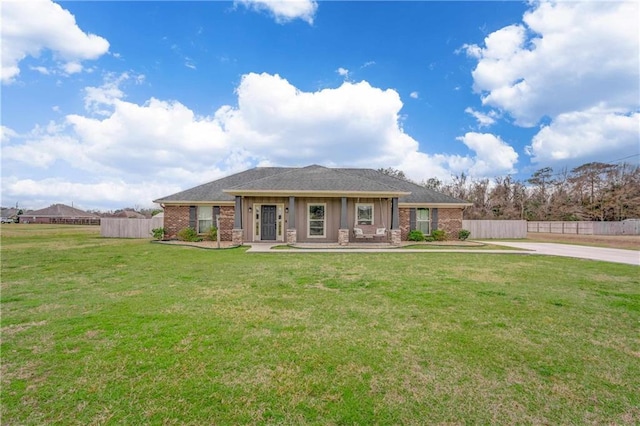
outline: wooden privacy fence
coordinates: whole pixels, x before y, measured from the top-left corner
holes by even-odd
[[[115,218],[102,218],[100,225],[101,237],[119,238],[152,238],[151,229],[163,227],[163,217],[154,217],[150,219]]]
[[[505,238],[509,239],[516,238],[526,238],[527,230],[527,222],[523,220],[462,220],[462,228],[470,231],[470,238],[475,239],[496,239]]]
[[[567,234],[590,235],[640,235],[640,220],[635,219],[616,222],[585,222],[551,221],[534,221],[528,222],[527,229],[529,233],[550,233]]]

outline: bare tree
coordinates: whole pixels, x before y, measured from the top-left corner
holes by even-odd
[[[546,167],[536,171],[527,181],[528,183],[532,185],[531,193],[524,211],[528,220],[549,220],[549,201],[550,189],[554,182],[552,178],[553,174],[553,169],[550,167]]]
[[[582,206],[582,218],[589,220],[604,220],[604,214],[603,203],[607,178],[607,174],[616,166],[609,164],[597,162],[590,162],[582,165],[572,170],[569,180],[573,185],[573,190],[579,198],[580,205]]]
[[[406,176],[404,172],[401,170],[389,167],[387,168],[381,168],[377,169],[377,171],[387,175],[391,176],[408,181],[410,181]]]

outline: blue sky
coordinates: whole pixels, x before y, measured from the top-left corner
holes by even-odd
[[[130,206],[151,207],[151,200],[258,165],[301,166],[315,163],[330,166],[399,168],[418,183],[433,176],[445,180],[463,172],[474,178],[511,175],[524,180],[539,168],[550,166],[558,171],[592,161],[639,161],[640,112],[638,2],[382,2],[303,1],[169,2],[65,2],[8,0],[2,3],[2,205],[38,208],[59,202],[84,208],[107,210]]]

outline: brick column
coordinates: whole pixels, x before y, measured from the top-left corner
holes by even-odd
[[[400,246],[401,244],[401,230],[399,229],[394,229],[390,231],[391,233],[391,245],[394,246]]]
[[[232,232],[232,242],[234,245],[238,245],[238,246],[243,244],[243,229],[233,229]]]
[[[338,244],[341,246],[347,246],[349,243],[349,229],[339,229],[338,232]]]
[[[286,230],[286,240],[287,244],[291,244],[292,245],[297,243],[297,230],[295,229],[290,229],[292,228]]]

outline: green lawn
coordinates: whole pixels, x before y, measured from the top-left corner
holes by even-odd
[[[2,225],[1,347],[2,425],[77,424],[423,424],[427,423],[514,424],[640,424],[640,269],[634,266],[554,257],[477,253],[245,253],[245,249],[209,250],[155,244],[142,240],[101,239],[97,228],[32,225]]]

